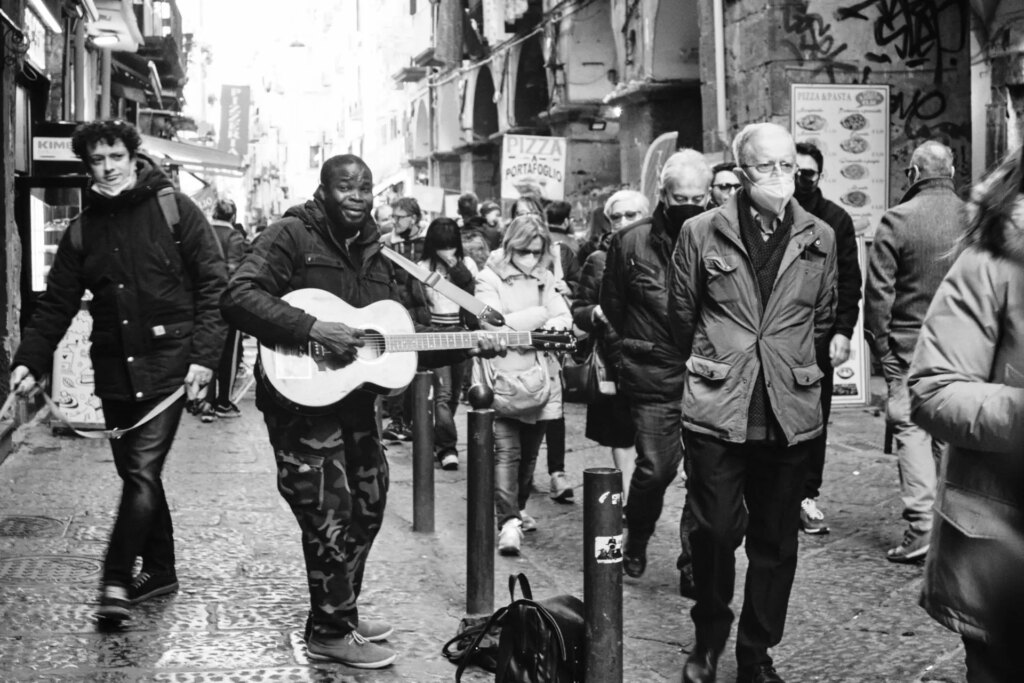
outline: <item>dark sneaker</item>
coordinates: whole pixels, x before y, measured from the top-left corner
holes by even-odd
[[[96,618],[102,621],[117,622],[130,618],[130,604],[127,590],[120,586],[105,586],[102,590],[99,601],[99,605],[95,613]]]
[[[154,597],[177,592],[179,584],[175,574],[171,573],[151,573],[143,571],[136,576],[128,590],[130,604],[134,605]]]
[[[826,522],[824,513],[817,507],[815,499],[809,498],[805,498],[801,503],[801,509],[800,516],[802,529],[804,533],[812,535],[820,535],[829,533],[829,528]]]
[[[633,538],[632,535],[627,533],[626,538],[625,547],[623,553],[623,568],[626,574],[633,578],[638,578],[643,575],[646,569],[647,558],[646,553],[648,539]]]
[[[550,498],[561,503],[571,503],[574,496],[573,488],[565,472],[553,472],[550,477]]]
[[[892,562],[903,563],[911,563],[923,560],[930,547],[930,532],[923,532],[908,528],[905,532],[903,541],[900,545],[887,551],[887,559]]]
[[[393,627],[385,622],[368,620],[360,617],[356,631],[357,634],[369,642],[377,642],[385,640],[394,632]]]
[[[219,405],[215,407],[214,412],[218,418],[236,418],[241,416],[240,410],[236,404],[230,402],[225,405]]]
[[[395,652],[387,648],[371,642],[356,632],[351,632],[342,638],[332,639],[322,639],[315,635],[310,638],[307,645],[308,658],[312,660],[325,660],[334,661],[354,668],[369,669],[376,669],[388,666],[394,662],[397,656]]]
[[[213,406],[208,403],[204,402],[199,410],[198,414],[202,423],[213,423],[217,418],[217,414],[214,409]]]
[[[457,453],[453,451],[447,451],[439,456],[439,461],[443,470],[453,471],[454,470],[458,470],[459,464],[459,458]]]
[[[737,678],[737,683],[785,683],[772,665],[762,665],[746,671],[741,670]]]
[[[386,428],[384,428],[381,435],[383,439],[390,441],[412,441],[411,429],[402,422],[397,420],[392,420]]]

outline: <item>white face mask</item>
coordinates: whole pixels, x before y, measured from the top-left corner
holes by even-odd
[[[531,255],[517,255],[513,257],[512,262],[516,267],[524,273],[529,274],[539,264],[539,257],[529,254]]]
[[[781,214],[792,197],[795,189],[793,175],[771,175],[758,180],[747,188],[751,200],[756,207],[773,215]]]
[[[442,260],[447,262],[453,260],[456,254],[456,248],[452,248],[450,249],[439,249],[437,252],[438,257]]]
[[[93,184],[92,188],[99,193],[109,197],[113,197],[118,195],[125,190],[133,186],[136,182],[137,178],[134,165],[131,170],[130,174],[122,176],[121,182],[112,184],[106,183],[101,180],[95,180]]]

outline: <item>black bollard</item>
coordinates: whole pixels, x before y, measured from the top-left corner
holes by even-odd
[[[412,393],[413,426],[413,532],[433,533],[435,529],[434,491],[434,481],[433,406],[431,396],[433,373],[429,371],[419,371],[416,375],[411,386]]]
[[[468,464],[467,469],[468,488],[467,519],[467,577],[466,610],[468,615],[479,615],[490,614],[494,609],[494,556],[495,528],[493,507],[494,491],[494,412],[490,408],[493,401],[493,392],[486,386],[478,384],[469,389],[468,396],[472,408],[467,417]]]
[[[592,468],[584,471],[584,591],[586,638],[586,667],[588,683],[623,683],[622,639],[622,546],[622,472],[615,468]]]

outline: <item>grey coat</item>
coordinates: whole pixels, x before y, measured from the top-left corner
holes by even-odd
[[[865,334],[875,353],[887,369],[892,366],[887,360],[895,358],[904,369],[909,365],[923,319],[934,294],[952,262],[952,255],[964,225],[963,202],[956,196],[952,179],[930,178],[918,182],[909,189],[899,204],[885,213],[875,234],[869,260],[864,312]]]
[[[733,443],[746,442],[749,405],[758,374],[763,369],[769,404],[789,445],[805,441],[821,433],[820,382],[823,375],[816,362],[815,344],[829,332],[834,321],[837,281],[836,245],[833,229],[791,200],[793,227],[774,286],[762,312],[756,275],[741,236],[736,195],[724,207],[693,218],[684,225],[673,254],[668,318],[687,369],[681,414],[685,428]]]
[[[909,374],[913,419],[934,436],[951,444],[943,466],[935,506],[936,518],[926,565],[921,604],[939,623],[969,638],[986,642],[1019,631],[1024,594],[1024,426],[1024,200],[1020,200],[1015,215],[1016,224],[1006,223],[1001,234],[987,240],[991,250],[972,243],[959,257],[939,287],[924,322]]]

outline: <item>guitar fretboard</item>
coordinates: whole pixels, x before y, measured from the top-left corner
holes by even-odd
[[[480,332],[452,332],[450,333],[423,333],[390,335],[368,334],[363,337],[364,342],[369,346],[389,352],[403,352],[460,349],[475,348],[480,337]],[[532,336],[530,332],[488,332],[487,334],[505,340],[507,345],[511,347],[532,345]]]

